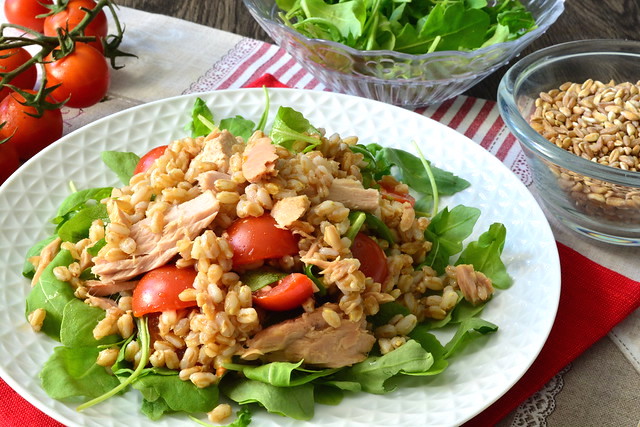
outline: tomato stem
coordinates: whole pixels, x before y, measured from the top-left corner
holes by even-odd
[[[6,23],[0,24],[0,54],[11,49],[30,46],[39,46],[40,50],[27,61],[20,66],[6,73],[0,71],[0,87],[8,86],[14,78],[35,64],[44,64],[46,56],[53,52],[55,59],[59,59],[72,53],[76,42],[83,43],[97,41],[97,36],[84,36],[84,30],[105,7],[110,10],[116,30],[116,34],[111,34],[101,41],[104,49],[104,56],[110,59],[112,68],[117,69],[122,67],[116,65],[115,58],[123,56],[136,56],[129,53],[123,52],[118,49],[123,37],[124,29],[118,18],[113,0],[98,0],[93,9],[81,8],[87,13],[78,24],[71,31],[59,30],[57,37],[47,36],[37,31],[17,24]],[[40,116],[44,110],[60,107],[64,102],[54,106],[45,101],[45,97],[40,90],[37,97],[29,101],[29,105],[35,107]],[[17,36],[5,36],[6,29],[16,29],[25,35]],[[42,73],[40,87],[46,88],[46,75]],[[66,2],[57,2],[58,8],[66,8]],[[56,14],[56,8],[51,12]]]

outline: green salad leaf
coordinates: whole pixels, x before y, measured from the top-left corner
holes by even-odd
[[[103,151],[101,157],[103,161],[118,177],[123,184],[124,185],[128,185],[131,178],[134,174],[134,171],[140,159],[140,158],[137,154],[129,152]]]
[[[84,397],[95,398],[119,385],[118,378],[107,373],[103,366],[96,365],[96,360],[100,350],[96,347],[72,347],[60,346],[55,348],[53,353],[43,367],[39,375],[43,388],[48,395],[55,399],[66,399],[72,397]]]
[[[359,50],[375,50],[384,49],[413,54],[422,54],[435,51],[454,50],[468,51],[517,38],[536,28],[536,21],[519,0],[497,0],[490,3],[485,0],[447,0],[435,1],[413,0],[277,0],[277,5],[282,11],[279,15],[284,23],[308,37],[335,41]]]
[[[269,412],[300,420],[310,420],[314,414],[314,387],[310,384],[306,384],[290,387],[279,387],[259,381],[242,378],[235,376],[225,376],[221,381],[219,386],[224,395],[230,399],[242,405],[253,403],[257,403],[262,406]]]
[[[58,235],[52,235],[38,242],[31,247],[27,252],[25,256],[25,260],[23,264],[23,268],[22,272],[23,276],[29,279],[33,278],[36,270],[34,265],[28,260],[34,256],[38,256],[45,247],[56,239]]]
[[[182,381],[174,370],[174,375],[165,375],[151,374],[142,376],[132,382],[132,387],[140,391],[143,397],[142,412],[152,420],[156,420],[166,413],[179,412],[195,413],[200,412],[208,412],[217,405],[219,394],[218,388],[214,385],[203,388],[199,388],[189,381]]]
[[[430,223],[425,232],[425,237],[434,244],[423,265],[429,265],[440,274],[444,273],[444,269],[449,263],[449,258],[463,250],[462,241],[470,235],[480,215],[480,210],[476,208],[459,205],[450,210],[447,206],[435,216]]]
[[[299,112],[290,107],[279,107],[269,135],[274,144],[282,146],[293,152],[305,152],[311,150],[320,144],[320,132]]]
[[[489,230],[481,235],[476,242],[469,243],[460,256],[455,264],[473,264],[476,271],[484,273],[487,277],[491,279],[494,286],[499,289],[505,289],[511,286],[513,281],[507,272],[504,264],[500,256],[502,253],[506,239],[506,228],[503,224],[495,223],[490,226]]]
[[[39,308],[45,309],[46,315],[41,330],[44,333],[55,340],[60,341],[60,330],[62,323],[65,306],[71,301],[75,299],[73,290],[69,284],[58,280],[53,273],[53,269],[58,266],[69,266],[74,260],[68,250],[61,250],[43,271],[37,283],[31,290],[27,297],[26,304],[26,316]]]

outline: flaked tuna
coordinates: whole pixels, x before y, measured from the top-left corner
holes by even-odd
[[[164,225],[161,233],[154,233],[151,229],[151,218],[146,218],[132,225],[130,231],[130,236],[136,243],[136,250],[130,258],[114,261],[109,261],[99,255],[94,259],[93,273],[99,276],[101,281],[107,283],[121,282],[126,281],[165,264],[178,253],[177,242],[182,239],[192,239],[199,235],[215,218],[219,210],[219,204],[212,191],[208,191],[193,199],[169,208],[164,217]]]
[[[366,321],[363,317],[358,323],[342,318],[338,327],[334,327],[328,324],[322,313],[324,309],[329,309],[341,314],[337,304],[326,304],[309,313],[304,313],[300,317],[282,322],[271,326],[257,333],[254,337],[247,341],[247,347],[240,356],[248,360],[261,359],[265,361],[279,361],[298,362],[303,359],[305,364],[329,368],[338,368],[355,364],[364,360],[375,343],[376,339],[366,328]]]
[[[365,189],[361,182],[351,179],[341,178],[337,178],[332,181],[327,199],[333,201],[342,203],[346,207],[353,210],[358,210],[370,212],[376,211],[379,207],[379,201],[380,195],[378,191],[374,189]]]
[[[263,178],[271,175],[275,173],[275,163],[278,158],[275,147],[269,137],[264,136],[261,131],[256,131],[249,139],[245,150],[243,156],[242,172],[247,181],[253,183],[259,182]]]

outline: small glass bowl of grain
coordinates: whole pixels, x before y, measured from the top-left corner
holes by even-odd
[[[550,216],[554,217],[574,231],[598,240],[621,245],[640,246],[640,42],[624,40],[582,40],[557,45],[534,52],[517,62],[504,76],[498,89],[498,102],[500,113],[507,126],[521,144],[533,175],[534,190]]]

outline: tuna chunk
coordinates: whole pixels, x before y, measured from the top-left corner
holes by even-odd
[[[490,298],[494,291],[491,280],[485,276],[482,272],[475,272],[473,265],[460,264],[454,267],[451,266],[447,267],[447,273],[453,273],[459,287],[466,300],[470,302],[474,305],[487,300]]]
[[[228,173],[212,170],[205,172],[199,174],[196,179],[202,192],[210,190],[215,190],[215,182],[220,179],[231,179],[231,177]]]
[[[114,283],[106,283],[96,280],[89,280],[84,283],[88,289],[88,293],[93,296],[102,297],[112,295],[120,292],[132,290],[136,287],[138,281],[130,281]]]
[[[130,231],[130,236],[136,241],[137,247],[131,258],[115,261],[108,261],[98,255],[94,260],[93,273],[99,276],[102,282],[111,283],[126,281],[165,264],[179,252],[175,243],[184,238],[193,239],[214,220],[219,210],[219,203],[212,192],[208,191],[191,200],[170,208],[165,215],[162,233],[153,233],[149,226],[151,219],[147,218],[132,225]]]
[[[235,138],[228,130],[223,130],[219,133],[213,133],[206,137],[206,141],[202,152],[197,157],[198,160],[202,162],[211,163],[215,165],[215,169],[221,172],[227,172],[229,168],[229,159],[233,153],[232,150],[233,145],[237,143]]]
[[[247,347],[241,357],[248,360],[260,358],[266,361],[279,361],[298,362],[303,359],[305,364],[329,368],[339,368],[357,363],[365,359],[377,339],[366,329],[366,322],[364,318],[358,322],[352,322],[342,316],[339,327],[330,326],[323,317],[322,313],[325,307],[341,314],[337,304],[327,304],[314,311],[269,327],[257,333],[254,337],[247,341]]]
[[[272,143],[271,139],[265,136],[258,130],[249,138],[248,143],[243,156],[242,172],[248,182],[255,183],[260,181],[263,177],[273,175],[275,171],[275,163],[278,158],[275,147]]]
[[[302,196],[287,197],[276,202],[271,211],[271,215],[276,221],[279,226],[284,227],[288,227],[296,221],[301,218],[310,206],[310,201],[306,195],[300,195]]]
[[[376,211],[379,206],[379,192],[374,189],[365,189],[359,181],[343,178],[337,178],[332,181],[327,199],[341,203],[346,207],[350,209],[371,212]]]

